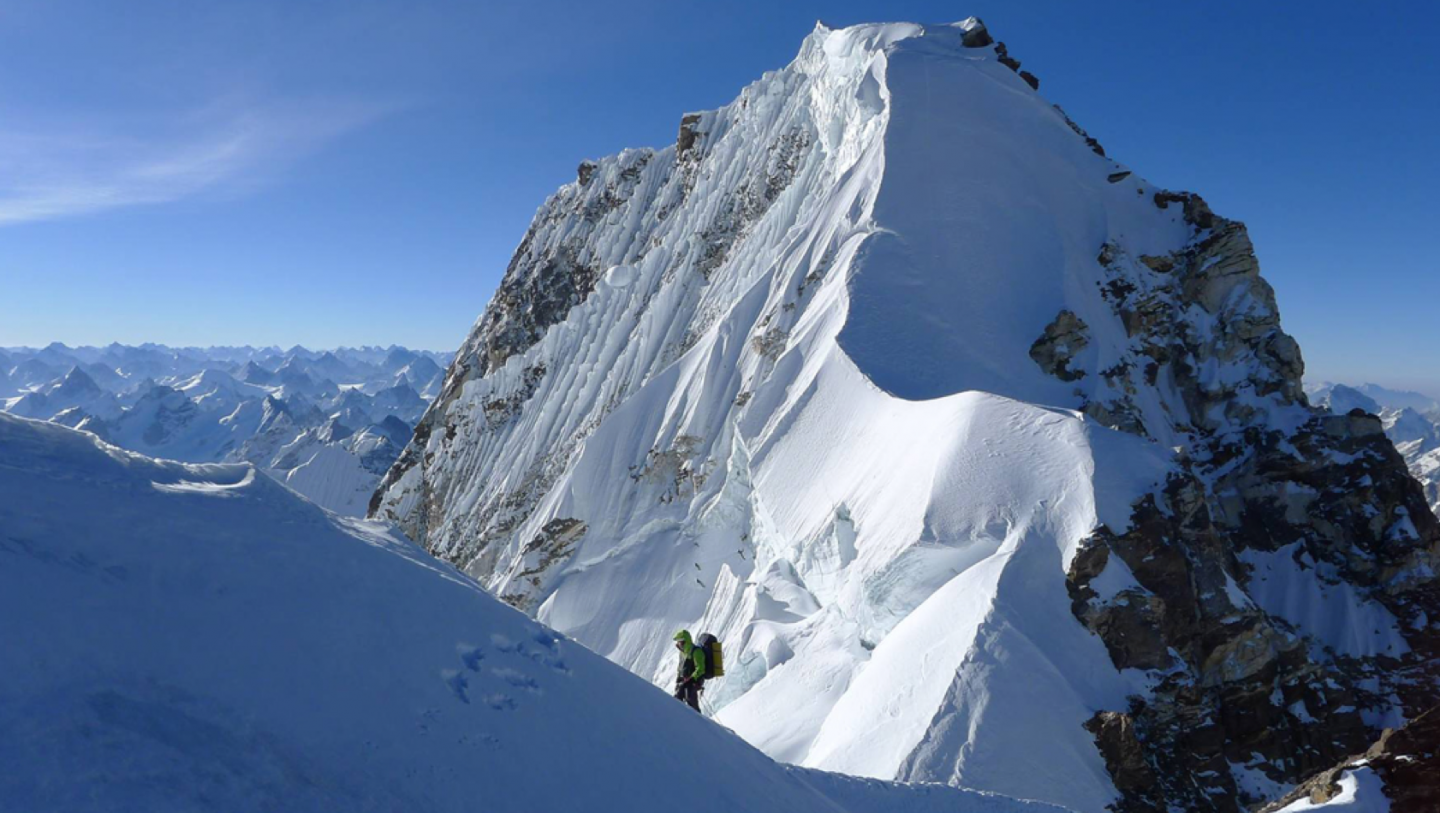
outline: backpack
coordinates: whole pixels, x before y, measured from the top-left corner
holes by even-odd
[[[705,633],[698,638],[695,645],[699,647],[705,652],[706,662],[704,678],[710,679],[724,676],[723,655],[721,642],[712,634]]]

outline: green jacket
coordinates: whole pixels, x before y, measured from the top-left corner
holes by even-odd
[[[674,636],[673,640],[682,642],[682,657],[677,675],[677,680],[682,681],[687,678],[699,681],[704,679],[706,668],[706,654],[703,648],[695,646],[689,630],[681,630]]]

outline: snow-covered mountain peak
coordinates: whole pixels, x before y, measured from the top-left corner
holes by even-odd
[[[100,387],[94,381],[80,366],[73,366],[64,377],[52,387],[46,390],[46,394],[50,395],[74,397],[98,395],[101,391]]]
[[[817,26],[791,64],[752,83],[727,107],[683,116],[675,145],[589,161],[538,210],[491,302],[447,372],[444,386],[370,506],[508,601],[657,683],[671,677],[669,635],[680,626],[719,633],[735,666],[712,694],[724,722],[779,759],[878,777],[947,781],[1099,811],[1116,799],[1183,807],[1222,797],[1236,810],[1304,772],[1297,741],[1337,758],[1370,726],[1418,700],[1360,699],[1360,677],[1326,666],[1337,690],[1316,690],[1307,651],[1422,658],[1423,601],[1412,590],[1440,560],[1440,528],[1373,418],[1312,412],[1303,395],[1300,350],[1285,332],[1243,225],[1214,214],[1200,197],[1151,187],[1036,91],[1040,82],[973,20],[956,26]],[[1347,588],[1304,592],[1307,569]],[[1366,626],[1354,641],[1337,630]]]

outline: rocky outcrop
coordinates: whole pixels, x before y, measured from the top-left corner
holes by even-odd
[[[682,117],[676,144],[676,156],[683,156],[690,151],[699,136],[698,128],[702,119],[702,115],[698,113],[691,113]]]
[[[1086,375],[1083,369],[1072,368],[1077,354],[1089,344],[1088,326],[1070,310],[1063,310],[1045,329],[1043,334],[1031,347],[1029,353],[1032,359],[1047,373],[1065,381],[1077,381]]]
[[[769,149],[766,168],[724,199],[721,206],[698,237],[701,251],[698,269],[708,280],[724,263],[733,247],[763,215],[792,181],[813,139],[808,129],[796,127],[782,134]]]
[[[1194,476],[1175,476],[1160,497],[1148,499],[1138,510],[1128,533],[1116,535],[1102,530],[1076,559],[1071,571],[1071,594],[1077,618],[1101,638],[1117,668],[1141,670],[1148,675],[1148,692],[1132,697],[1128,715],[1156,781],[1154,788],[1126,790],[1120,776],[1112,774],[1124,796],[1119,811],[1165,810],[1159,799],[1180,803],[1188,810],[1238,811],[1260,800],[1238,784],[1231,766],[1253,767],[1279,783],[1294,781],[1354,748],[1369,737],[1358,709],[1366,705],[1359,696],[1360,672],[1335,681],[1336,670],[1311,662],[1304,639],[1256,606],[1239,586],[1245,580],[1226,530],[1215,524],[1204,483]],[[1101,584],[1119,580],[1125,588],[1106,591]],[[1120,580],[1111,567],[1129,577]]]
[[[480,359],[486,371],[496,368],[511,356],[531,346],[548,327],[562,320],[573,306],[580,303],[593,292],[600,270],[584,256],[584,249],[572,243],[563,243],[552,250],[535,251],[533,244],[522,243],[496,296],[502,308],[486,312],[498,315],[486,327],[488,332]],[[502,313],[511,318],[499,318]]]
[[[1008,50],[1004,42],[997,42],[995,45],[995,51],[998,62],[1013,71],[1018,72],[1022,63],[1018,60],[1009,55]]]
[[[1215,216],[1198,196],[1181,193],[1156,193],[1157,206],[1182,202],[1185,222],[1194,230],[1194,237],[1183,249],[1167,255],[1131,257],[1118,245],[1106,244],[1097,257],[1107,274],[1099,290],[1131,339],[1130,348],[1118,361],[1100,372],[1104,385],[1087,393],[1086,413],[1116,429],[1169,440],[1176,428],[1182,435],[1227,433],[1229,429],[1256,424],[1266,413],[1256,402],[1273,398],[1276,404],[1305,410],[1301,381],[1303,364],[1297,343],[1281,329],[1273,290],[1259,274],[1259,264],[1243,224]],[[1160,410],[1141,408],[1135,394],[1158,387],[1172,390],[1183,405],[1162,402]],[[1217,371],[1227,367],[1245,370],[1230,380]]]
[[[1437,607],[1432,576],[1440,535],[1417,487],[1366,416],[1320,417],[1288,439],[1278,435],[1255,438],[1256,450],[1223,460],[1223,471],[1195,462],[1137,509],[1131,529],[1120,535],[1102,529],[1073,563],[1070,579],[1075,615],[1103,640],[1117,668],[1143,670],[1150,676],[1148,692],[1132,697],[1128,713],[1166,801],[1182,800],[1188,810],[1238,811],[1263,799],[1241,784],[1232,765],[1259,772],[1282,787],[1364,746],[1376,733],[1372,723],[1393,708],[1408,714],[1435,702],[1440,653],[1427,622]],[[1311,563],[1301,576],[1346,585],[1392,616],[1405,643],[1363,656],[1334,651],[1301,624],[1268,613],[1245,590],[1262,588],[1245,552],[1277,552]],[[1162,810],[1151,791],[1122,789],[1126,797],[1116,810]],[[1119,590],[1099,586],[1117,580],[1112,567],[1126,575]]]
[[[636,193],[643,173],[654,155],[649,149],[629,152],[618,165],[609,165],[604,179],[597,179],[598,164],[586,162],[580,166],[576,183],[563,188],[534,220],[512,258],[492,302],[461,353],[467,377],[481,377],[504,364],[508,358],[531,347],[549,327],[563,320],[572,308],[590,297],[603,270],[588,239],[612,212],[626,205]]]
[[[1069,116],[1057,103],[1053,108],[1060,114],[1067,125],[1073,131],[1082,138],[1094,153],[1103,157],[1106,155],[1104,148],[1097,140],[1092,137],[1072,119]]]
[[[1148,803],[1159,806],[1160,800],[1155,794],[1157,779],[1150,765],[1145,758],[1144,749],[1136,735],[1132,719],[1128,714],[1117,712],[1100,712],[1086,723],[1086,729],[1094,734],[1099,749],[1118,790],[1127,796],[1143,798]]]
[[[1091,727],[1122,797],[1116,811],[1158,811],[1177,804],[1187,810],[1237,812],[1265,800],[1265,787],[1286,787],[1366,745],[1389,714],[1414,714],[1440,701],[1440,651],[1430,619],[1440,617],[1434,575],[1440,568],[1440,526],[1375,416],[1359,411],[1335,416],[1308,406],[1301,388],[1303,365],[1296,343],[1281,330],[1272,289],[1263,281],[1244,225],[1217,216],[1195,195],[1161,192],[1153,198],[1161,209],[1179,204],[1195,239],[1173,255],[1130,258],[1117,246],[1105,245],[1098,260],[1112,275],[1101,291],[1131,339],[1131,353],[1103,373],[1085,412],[1114,428],[1159,438],[1181,450],[1178,467],[1163,489],[1136,506],[1127,531],[1098,530],[1072,562],[1068,581],[1075,616],[1103,641],[1116,667],[1146,674],[1145,687],[1117,717],[1096,718]],[[1365,617],[1364,643],[1330,640],[1299,607],[1310,590],[1336,590],[1335,602],[1312,612],[1339,613],[1347,600]],[[1043,352],[1035,360],[1059,379],[1073,382],[1074,374]],[[1136,395],[1158,387],[1176,394],[1157,408]]]
[[[574,551],[576,545],[587,531],[587,523],[575,518],[557,518],[549,522],[528,542],[523,550],[526,566],[520,571],[518,580],[510,591],[500,597],[507,603],[521,610],[531,609],[532,600],[542,586],[544,580],[556,567],[565,563]]]
[[[536,364],[525,367],[519,385],[514,392],[489,398],[483,404],[486,425],[491,429],[495,429],[513,419],[534,394],[547,370],[545,364]]]
[[[1322,805],[1335,799],[1342,791],[1341,782],[1347,774],[1364,769],[1378,775],[1391,813],[1432,813],[1440,808],[1440,708],[1434,708],[1421,714],[1399,729],[1386,729],[1377,741],[1363,753],[1355,755],[1305,781],[1283,797],[1262,808],[1258,813],[1277,813],[1303,800],[1313,805]]]
[[[1037,76],[1029,71],[1021,70],[1021,62],[1010,55],[1004,42],[994,42],[994,48],[998,62],[1016,73],[1033,90],[1038,90],[1040,82]],[[983,38],[987,44],[991,41],[987,32]],[[966,38],[973,38],[974,29],[966,34]],[[983,26],[980,27],[983,32]]]
[[[962,37],[962,46],[969,48],[978,48],[990,45],[994,42],[983,22],[978,18],[972,18]]]
[[[751,346],[758,354],[773,361],[777,359],[784,349],[788,339],[788,332],[778,328],[770,327],[763,333],[752,337]]]

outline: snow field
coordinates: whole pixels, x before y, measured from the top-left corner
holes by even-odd
[[[948,788],[900,786],[780,766],[730,733],[599,657],[498,602],[473,582],[380,525],[330,515],[244,465],[190,465],[150,460],[66,428],[0,414],[0,611],[11,623],[0,626],[5,682],[0,688],[0,795],[7,809],[85,811],[177,809],[432,810],[673,810],[680,792],[694,811],[840,811],[961,810],[1014,813],[1056,808]]]

